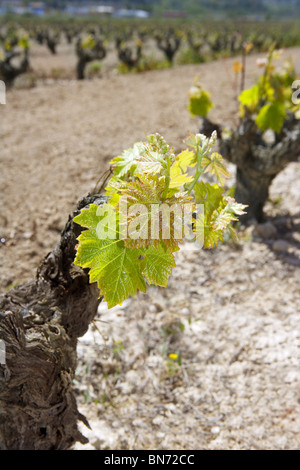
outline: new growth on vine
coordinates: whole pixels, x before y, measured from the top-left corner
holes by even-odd
[[[204,227],[203,222],[204,208],[204,204],[197,204],[193,202],[182,204],[176,203],[170,204],[166,203],[158,204],[138,204],[128,205],[127,196],[121,196],[119,200],[119,209],[117,213],[114,206],[107,204],[97,207],[96,214],[99,218],[96,230],[97,236],[102,240],[108,239],[139,240],[168,240],[172,239],[182,241],[191,242],[195,242],[197,248],[202,249],[204,242]]]
[[[217,138],[215,131],[210,138],[200,134],[190,134],[185,141],[187,148],[177,155],[160,134],[148,135],[146,142],[138,142],[111,161],[111,176],[105,189],[106,202],[101,205],[92,204],[73,219],[84,228],[79,236],[76,251],[75,264],[88,269],[90,282],[97,282],[99,290],[110,308],[121,303],[130,296],[135,296],[137,291],[146,292],[147,285],[157,285],[165,287],[175,265],[175,252],[184,249],[207,249],[212,248],[222,241],[227,229],[234,238],[235,232],[230,222],[238,220],[238,216],[244,213],[245,206],[236,202],[225,187],[226,180],[230,175],[220,154],[212,150]],[[208,171],[215,179],[215,184],[206,183],[202,178]]]

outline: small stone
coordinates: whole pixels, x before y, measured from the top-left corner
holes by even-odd
[[[33,235],[35,235],[31,232],[24,232],[23,235],[24,238],[27,239],[31,240],[33,239]]]
[[[139,382],[139,375],[136,371],[132,370],[129,370],[126,374],[125,378],[127,382],[131,384],[132,385],[137,385]]]
[[[159,415],[155,417],[152,421],[153,424],[159,426],[161,425],[164,419],[164,417],[160,415]]]
[[[263,139],[267,144],[271,145],[275,142],[276,138],[275,132],[270,129],[269,129],[263,133]]]
[[[187,308],[185,307],[181,310],[181,314],[184,315],[189,315],[190,314],[190,310]]]
[[[218,434],[220,432],[220,428],[217,426],[215,426],[211,428],[211,433],[216,434]]]
[[[255,224],[253,223],[254,224],[249,224],[249,226],[247,226],[244,230],[243,234],[247,237],[253,237],[254,232],[255,234],[256,228],[257,228]]]
[[[288,372],[284,379],[285,384],[286,383],[290,383],[297,382],[299,378],[299,371],[297,370],[292,370]]]
[[[160,303],[156,302],[155,305],[155,306],[157,310],[157,312],[161,312],[165,309],[164,308]]]
[[[142,419],[138,418],[137,418],[132,421],[132,425],[135,427],[144,428],[146,427],[145,424]]]
[[[48,221],[47,228],[50,230],[56,231],[60,231],[62,227],[61,219],[59,215],[55,214],[55,215],[51,217]]]
[[[279,252],[286,253],[288,251],[289,247],[289,243],[284,240],[277,240],[273,243],[272,247],[275,252]]]
[[[127,395],[131,395],[134,391],[135,386],[134,385],[127,382],[123,382],[125,383],[122,383],[117,386],[118,390],[120,390],[122,394]]]
[[[277,233],[276,227],[270,222],[265,222],[267,223],[259,224],[257,225],[256,230],[257,234],[264,239],[271,239],[276,237]]]
[[[157,307],[155,307],[157,306],[153,304],[149,306],[149,312],[152,313],[157,313],[158,311]]]
[[[78,442],[72,447],[72,450],[95,450],[95,446],[94,446],[89,443],[85,444],[80,444],[82,443]]]

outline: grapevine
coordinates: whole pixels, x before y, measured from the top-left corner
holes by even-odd
[[[162,214],[159,214],[156,236],[150,230],[152,222],[150,209],[163,207],[168,208],[175,206],[183,211],[188,207],[190,212],[196,203],[203,205],[204,211],[192,225],[191,229],[196,241],[202,241],[203,248],[212,248],[222,241],[227,228],[233,236],[236,234],[230,222],[239,220],[237,216],[244,214],[245,205],[239,204],[227,194],[225,187],[226,180],[230,175],[220,154],[212,150],[216,140],[216,132],[209,138],[201,134],[189,135],[185,141],[186,149],[177,155],[160,134],[148,135],[146,142],[138,142],[111,161],[112,175],[105,189],[107,201],[102,207],[92,204],[75,217],[74,221],[86,229],[79,236],[75,264],[88,269],[90,282],[97,282],[101,295],[107,303],[109,308],[121,303],[130,296],[134,296],[139,291],[146,292],[146,287],[151,284],[166,287],[170,275],[175,264],[175,255],[184,241],[183,231],[177,231],[185,221],[171,214],[167,222],[162,222]],[[202,177],[207,172],[215,176],[216,184],[211,184],[204,181]],[[123,221],[121,206],[126,199],[126,217]]]
[[[238,123],[233,129],[212,122],[206,117],[213,104],[208,94],[203,89],[200,84],[192,86],[189,93],[190,99],[188,107],[193,115],[197,114],[202,117],[202,126],[200,132],[208,136],[213,131],[217,131],[219,150],[225,159],[236,165],[235,201],[249,206],[248,212],[240,217],[240,223],[255,221],[261,222],[265,220],[263,209],[268,198],[270,185],[279,172],[290,162],[298,160],[300,149],[300,106],[297,101],[292,99],[293,84],[297,83],[295,71],[291,61],[284,61],[282,68],[275,68],[273,61],[281,56],[280,51],[276,51],[272,45],[266,58],[257,64],[264,67],[263,73],[253,86],[242,91],[239,96],[239,116]],[[243,74],[245,69],[234,62],[234,72]],[[244,79],[242,74],[242,84]]]

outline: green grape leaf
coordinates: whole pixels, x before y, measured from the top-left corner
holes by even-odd
[[[138,157],[136,165],[135,174],[142,174],[144,173],[157,174],[162,172],[165,166],[165,162],[163,158],[159,152],[153,151],[149,151],[147,148],[143,155]]]
[[[274,132],[279,133],[283,125],[286,114],[285,108],[284,104],[277,102],[273,102],[265,105],[261,108],[255,120],[257,125],[263,132],[271,128]]]
[[[237,221],[238,219],[232,213],[227,211],[224,208],[218,215],[217,213],[214,221],[213,226],[213,227],[216,231],[220,230],[223,231],[231,222],[232,221]]]
[[[191,147],[196,150],[198,146],[201,146],[205,140],[206,139],[207,139],[204,135],[197,133],[199,134],[192,134],[190,133],[187,138],[184,139],[184,143],[188,146]]]
[[[295,117],[296,119],[300,119],[300,106],[299,108],[295,110]]]
[[[181,173],[185,173],[189,167],[194,167],[197,161],[194,151],[187,149],[178,154],[171,168],[171,172],[175,170],[179,171],[179,169]]]
[[[126,188],[122,192],[122,197],[127,197],[127,205],[136,204],[159,204],[161,201],[161,195],[165,189],[166,185],[166,181],[165,177],[160,177],[157,175],[147,175],[139,175],[139,178],[134,181],[128,182]]]
[[[218,245],[218,243],[223,241],[223,232],[221,231],[216,231],[211,225],[207,225],[205,228],[204,235],[204,248],[207,249],[212,249],[213,247]]]
[[[245,205],[236,202],[232,197],[224,196],[224,188],[201,181],[196,184],[195,188],[195,197],[197,204],[204,204],[204,213],[197,216],[197,219],[195,229],[195,236],[197,241],[203,244],[204,248],[211,248],[217,245],[219,241],[223,241],[224,231],[228,228],[230,223],[238,220],[237,216],[244,214]]]
[[[263,97],[264,101],[274,101],[275,97],[275,91],[279,92],[280,88],[281,90],[281,85],[279,81],[275,79],[277,78],[276,77],[271,75],[267,80],[263,77],[265,76],[260,77],[259,81],[261,92],[261,97]]]
[[[116,157],[112,159],[110,163],[114,168],[114,176],[121,178],[126,177],[129,173],[133,173],[135,169],[137,164],[136,160],[144,150],[144,145],[142,142],[138,142],[133,145],[133,147],[125,150],[121,155]]]
[[[125,222],[126,226],[126,233],[130,235],[125,242],[126,246],[131,247],[137,247],[152,245],[157,246],[161,240],[167,246],[175,250],[181,237],[176,238],[178,218],[183,225],[183,220],[181,217],[183,204],[190,202],[191,198],[184,192],[177,192],[164,199],[162,197],[166,187],[166,178],[155,175],[148,175],[144,174],[134,181],[128,182],[127,187],[122,192],[122,198],[117,206],[117,210],[119,210],[121,202],[126,201],[128,215]],[[155,219],[155,230],[151,224]],[[156,233],[155,237],[149,234],[153,235],[152,230]],[[156,214],[153,213],[157,210]]]
[[[92,204],[89,209],[83,209],[79,215],[74,218],[75,222],[90,228],[82,232],[78,238],[79,244],[78,244],[76,257],[74,263],[84,268],[89,268],[90,283],[97,282],[100,290],[100,295],[104,296],[109,308],[121,303],[130,296],[135,296],[138,290],[145,292],[146,288],[145,280],[142,274],[140,258],[141,252],[139,249],[130,249],[126,247],[124,241],[118,238],[99,238],[99,223],[104,218],[96,214],[99,210],[100,206]],[[110,234],[117,236],[116,230],[114,234]]]
[[[245,214],[245,213],[244,209],[249,206],[239,203],[237,203],[234,198],[230,196],[227,196],[224,198],[227,203],[225,208],[227,212],[231,212],[232,214],[241,215]]]
[[[189,101],[188,108],[190,112],[193,116],[200,116],[205,117],[213,106],[210,96],[210,94],[202,89],[201,86],[195,85],[191,87],[189,94]]]
[[[251,88],[242,91],[239,97],[239,100],[242,105],[247,107],[251,112],[254,112],[259,104],[261,95],[261,90],[259,84],[254,84]]]
[[[141,272],[139,256],[141,254],[139,249],[130,249],[126,247],[123,240],[115,241],[103,241],[99,240],[99,245],[98,262],[94,262],[89,271],[90,282],[97,282],[99,288],[107,303],[109,308],[121,303],[130,296],[135,296],[138,290],[146,292],[146,284]]]
[[[100,219],[99,215],[97,215],[97,213],[99,206],[95,204],[90,204],[89,208],[83,208],[79,214],[73,218],[73,221],[85,228],[92,228],[96,227]]]
[[[149,145],[151,150],[154,151],[158,152],[160,154],[165,156],[165,158],[169,158],[174,161],[175,157],[175,156],[173,152],[170,148],[170,147],[165,140],[160,134],[156,133],[157,134],[151,134],[147,136],[147,141]]]
[[[221,241],[223,240],[223,234],[222,230],[218,230],[213,226],[213,222],[210,219],[206,212],[197,215],[197,219],[195,224],[194,229],[195,240],[205,249],[210,249],[217,245]]]
[[[178,188],[182,186],[187,183],[189,183],[193,181],[193,176],[188,176],[185,172],[184,174],[180,174],[174,175],[174,173],[176,173],[171,171],[171,181],[169,185],[170,190],[171,189]]]
[[[97,44],[95,39],[92,35],[88,35],[83,41],[82,39],[81,45],[83,49],[94,49],[96,45]]]
[[[216,184],[212,185],[208,183],[203,183],[205,182],[201,181],[196,184],[194,189],[195,195],[195,199],[197,204],[203,204],[205,208],[206,217],[210,217],[213,212],[218,208],[223,200],[224,189]]]
[[[169,189],[178,188],[189,182],[193,181],[193,176],[190,176],[186,173],[188,168],[196,165],[195,153],[187,149],[179,154],[170,169],[170,176],[171,180],[169,185]]]
[[[143,256],[144,258],[141,262],[142,270],[143,274],[150,285],[151,284],[158,285],[163,287],[167,287],[168,279],[172,270],[172,268],[176,266],[173,253],[172,254],[171,250],[165,247],[160,244],[156,248],[150,245],[144,251]]]
[[[119,156],[112,159],[111,164],[114,169],[114,175],[122,179],[130,176],[150,173],[151,174],[163,174],[175,160],[175,156],[173,152],[162,136],[158,134],[154,134],[147,136],[147,142],[138,142],[133,145],[133,147],[126,150]]]
[[[18,42],[18,46],[23,49],[25,50],[25,49],[29,48],[29,38],[27,34],[25,34],[19,38]]]
[[[107,230],[108,238],[98,237],[101,231],[113,217],[114,208],[105,203],[102,207],[93,204],[87,209],[82,209],[81,213],[74,218],[74,222],[88,228],[79,235],[76,257],[74,263],[83,268],[89,268],[90,283],[97,282],[100,292],[110,308],[121,303],[130,296],[135,296],[138,290],[142,292],[146,292],[146,282],[165,287],[175,262],[172,250],[163,244],[159,244],[155,247],[151,245],[142,249],[126,246],[124,240],[118,237],[118,229]],[[103,214],[109,213],[107,217]],[[179,249],[175,247],[173,251]]]
[[[210,138],[207,137],[203,134],[197,133],[199,134],[191,134],[184,140],[185,144],[192,148],[196,150],[197,154],[197,157],[195,154],[195,162],[197,162],[199,154],[200,154],[201,158],[205,155],[209,155],[207,154],[212,151],[212,149],[215,144],[217,140],[217,132],[213,131]]]
[[[233,221],[238,221],[237,215],[241,215],[246,214],[244,210],[247,206],[243,204],[237,202],[231,197],[226,196],[223,199],[218,209],[213,212],[211,219],[211,226],[216,233],[222,232],[222,237],[226,228],[227,229]]]
[[[115,176],[112,176],[109,181],[108,185],[105,188],[105,194],[109,199],[109,203],[112,205],[116,206],[118,202],[123,189],[125,189],[127,185],[127,182]]]
[[[205,167],[205,173],[208,172],[216,176],[217,179],[222,186],[225,184],[226,178],[230,177],[231,175],[227,168],[224,164],[224,160],[222,156],[218,153],[217,152],[213,152],[209,157],[205,155],[202,159],[201,164],[202,167]]]

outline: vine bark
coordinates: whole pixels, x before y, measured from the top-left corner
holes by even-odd
[[[77,208],[69,218],[56,246],[44,259],[38,269],[35,279],[12,289],[0,297],[0,339],[4,341],[6,348],[6,359],[5,364],[0,365],[0,449],[5,450],[59,450],[68,449],[77,441],[84,443],[88,441],[78,430],[78,420],[82,421],[88,426],[87,420],[78,411],[72,385],[77,360],[76,351],[77,341],[87,330],[90,323],[96,315],[98,306],[101,300],[96,284],[90,284],[87,272],[74,264],[75,248],[81,229],[73,220],[80,210],[92,203],[101,205],[106,199],[101,195],[89,195],[79,201]]]
[[[274,178],[285,168],[288,163],[299,160],[300,154],[300,121],[292,115],[285,122],[279,135],[274,134],[272,139],[268,141],[263,133],[258,129],[256,124],[250,117],[246,117],[235,129],[230,131],[229,136],[224,139],[221,126],[213,123],[205,118],[202,125],[200,132],[206,135],[210,135],[213,130],[217,131],[219,147],[220,152],[225,159],[235,164],[237,169],[236,174],[236,187],[235,198],[237,202],[248,205],[246,214],[238,219],[243,223],[255,218],[259,222],[263,221],[264,217],[263,208],[269,196],[269,188]]]

